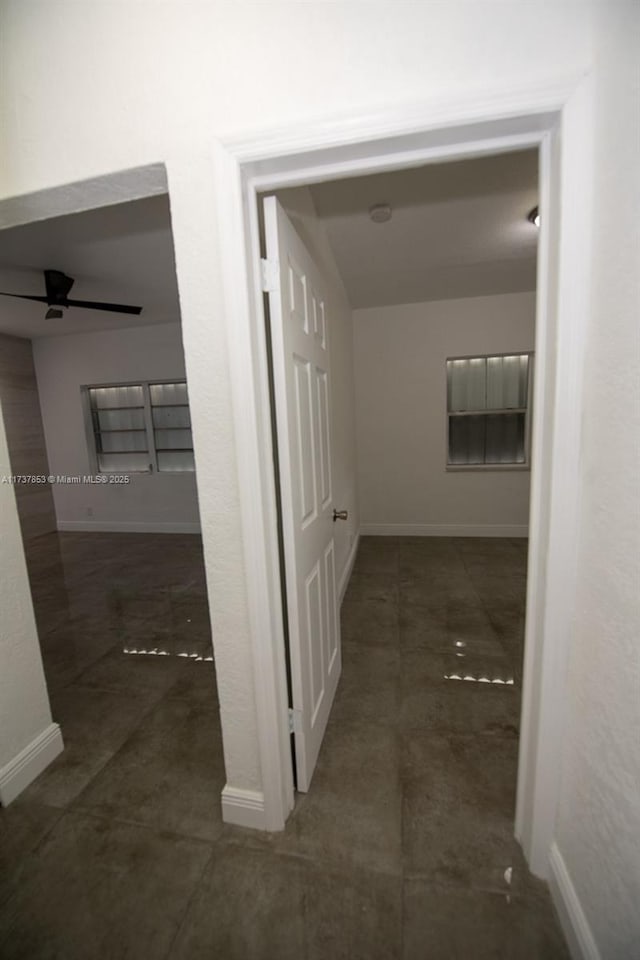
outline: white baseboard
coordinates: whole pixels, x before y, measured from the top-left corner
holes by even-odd
[[[64,748],[60,727],[57,723],[52,723],[41,733],[11,761],[0,769],[0,805],[5,807],[9,804],[40,775],[53,760],[61,753]]]
[[[262,830],[266,829],[264,801],[263,792],[230,787],[226,784],[222,791],[222,818],[224,822],[239,826]]]
[[[81,532],[112,532],[135,533],[166,533],[189,534],[199,534],[201,530],[199,522],[178,522],[114,521],[84,520],[72,521],[58,520],[57,525],[58,531]]]
[[[338,584],[338,606],[341,606],[349,583],[356,557],[360,538],[360,530],[356,534],[350,551]]]
[[[562,928],[573,960],[601,960],[601,956],[563,858],[555,842],[553,841],[549,857],[550,873],[548,880],[551,896],[559,916]]]
[[[381,536],[441,537],[528,537],[528,525],[512,524],[436,524],[402,523],[393,524],[381,523],[362,523],[360,530],[360,535]]]

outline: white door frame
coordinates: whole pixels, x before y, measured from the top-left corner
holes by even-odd
[[[240,489],[266,829],[281,829],[294,802],[287,718],[284,641],[278,559],[277,520],[257,210],[258,192],[535,146],[540,149],[540,226],[528,588],[516,830],[532,872],[546,877],[559,788],[562,743],[564,684],[572,618],[578,520],[579,456],[583,356],[588,312],[591,171],[592,97],[590,77],[579,77],[553,86],[490,94],[479,98],[390,110],[374,116],[338,117],[321,124],[255,134],[217,144],[215,152],[226,327],[228,331]]]

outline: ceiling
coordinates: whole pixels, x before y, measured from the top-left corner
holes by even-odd
[[[323,220],[353,308],[522,291],[535,289],[537,231],[526,219],[527,212],[537,203],[537,154],[530,150],[319,184],[310,187],[317,214]],[[0,295],[0,331],[23,337],[37,337],[180,321],[168,198],[165,194],[0,231],[0,290],[11,293],[44,295],[44,268],[59,269],[75,279],[72,298],[142,305],[141,317],[76,308],[65,309],[63,319],[45,320],[46,305]],[[372,204],[385,202],[393,206],[392,220],[382,224],[373,223],[367,213]]]
[[[66,308],[62,319],[45,320],[46,304],[0,296],[0,331],[28,338],[180,321],[180,316],[168,197],[161,195],[38,222],[0,231],[0,292],[40,295],[45,294],[43,269],[58,269],[75,279],[70,298],[123,303],[142,306],[144,310],[139,317],[79,308]]]
[[[352,307],[357,308],[535,290],[537,230],[525,217],[538,202],[536,150],[528,150],[318,184],[310,187],[318,216],[323,220]],[[378,225],[369,218],[369,207],[380,202],[392,205],[392,220]]]

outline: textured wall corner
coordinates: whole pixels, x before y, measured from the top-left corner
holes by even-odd
[[[0,334],[0,400],[7,439],[12,473],[21,475],[48,476],[49,469],[31,341],[23,338]],[[55,530],[56,520],[52,490],[49,484],[24,483],[15,486],[15,493],[23,538],[27,540]]]
[[[5,767],[52,723],[30,591],[14,489],[13,484],[0,482],[0,607],[2,614],[0,621],[0,768]],[[3,418],[0,417],[0,477],[11,475],[11,467]]]
[[[556,841],[603,959],[638,956],[640,941],[640,750],[640,660],[637,625],[640,620],[640,516],[636,489],[640,472],[640,423],[638,387],[640,371],[638,255],[640,251],[640,140],[638,132],[640,13],[636,4],[603,5],[598,33],[600,54],[596,69],[596,111],[593,268],[583,427],[583,479],[575,625],[567,685],[567,727],[561,796]]]

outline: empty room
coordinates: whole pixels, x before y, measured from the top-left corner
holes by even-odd
[[[107,818],[131,816],[167,829],[189,823],[196,835],[211,837],[210,810],[224,783],[224,775],[188,399],[168,199],[163,196],[103,207],[72,216],[53,218],[2,233],[0,260],[3,280],[0,389],[12,472],[2,480],[14,487],[46,688],[53,718],[45,744],[54,762],[25,790],[20,776],[3,778],[2,801],[7,806],[19,792],[26,819],[4,823],[5,867],[20,865],[21,838],[33,845],[71,805]],[[186,790],[193,758],[198,758],[197,785]]]
[[[531,419],[534,367],[538,181],[536,151],[518,152],[291,189],[262,198],[264,267],[279,467],[279,495],[288,620],[288,660],[297,804],[277,849],[376,873],[393,915],[393,876],[405,879],[404,932],[417,949],[431,922],[420,928],[419,916],[478,909],[490,913],[516,888],[522,897],[517,909],[531,909],[526,890],[538,905],[531,936],[550,955],[564,956],[562,938],[513,838],[524,642]],[[517,939],[518,920],[507,909],[502,932],[495,915],[489,926]],[[334,596],[341,607],[341,632],[334,629]],[[385,950],[393,951],[394,924],[389,922]],[[445,938],[437,949],[458,950],[455,939]]]
[[[239,933],[206,924],[205,915],[220,895],[257,873],[265,903],[250,927],[263,955],[299,950],[297,927],[268,930],[282,884],[295,862],[309,865],[299,892],[334,876],[354,890],[372,883],[375,918],[363,936],[350,909],[335,932],[392,956],[404,938],[410,956],[424,939],[444,955],[474,935],[563,958],[563,940],[544,886],[530,874],[513,836],[523,655],[535,329],[538,158],[532,149],[284,191],[262,200],[265,254],[285,269],[285,285],[266,291],[275,431],[279,453],[281,556],[287,601],[295,806],[283,833],[273,833],[266,849],[254,830],[224,825],[218,799],[224,776],[184,370],[179,317],[166,196],[109,207],[4,233],[4,261],[22,264],[19,279],[38,286],[35,262],[62,264],[70,275],[118,277],[115,288],[103,279],[95,295],[145,303],[143,327],[126,315],[69,304],[47,317],[41,301],[9,301],[6,347],[33,353],[30,403],[43,419],[39,469],[52,482],[24,487],[52,497],[49,528],[23,538],[52,713],[65,739],[65,751],[9,806],[9,825],[24,813],[12,860],[19,892],[7,902],[9,943],[37,954],[41,930],[22,925],[39,884],[62,869],[83,875],[89,865],[45,842],[52,823],[61,815],[77,817],[72,835],[91,851],[99,826],[152,830],[155,853],[173,862],[163,834],[214,844],[215,870],[207,872],[175,945],[178,955],[236,940]],[[284,353],[301,330],[320,351],[310,376],[303,343],[294,348],[293,384]],[[41,849],[47,866],[22,872],[23,848]],[[451,932],[449,919],[461,909],[477,919]],[[43,904],[42,920],[61,908],[56,895]],[[308,547],[314,526],[321,526],[320,547]],[[292,914],[306,916],[293,893]]]
[[[423,4],[211,3],[7,0],[1,10],[0,334],[0,954],[8,959],[383,958],[517,957],[625,960],[638,955],[638,625],[637,398],[638,7],[629,0]]]

